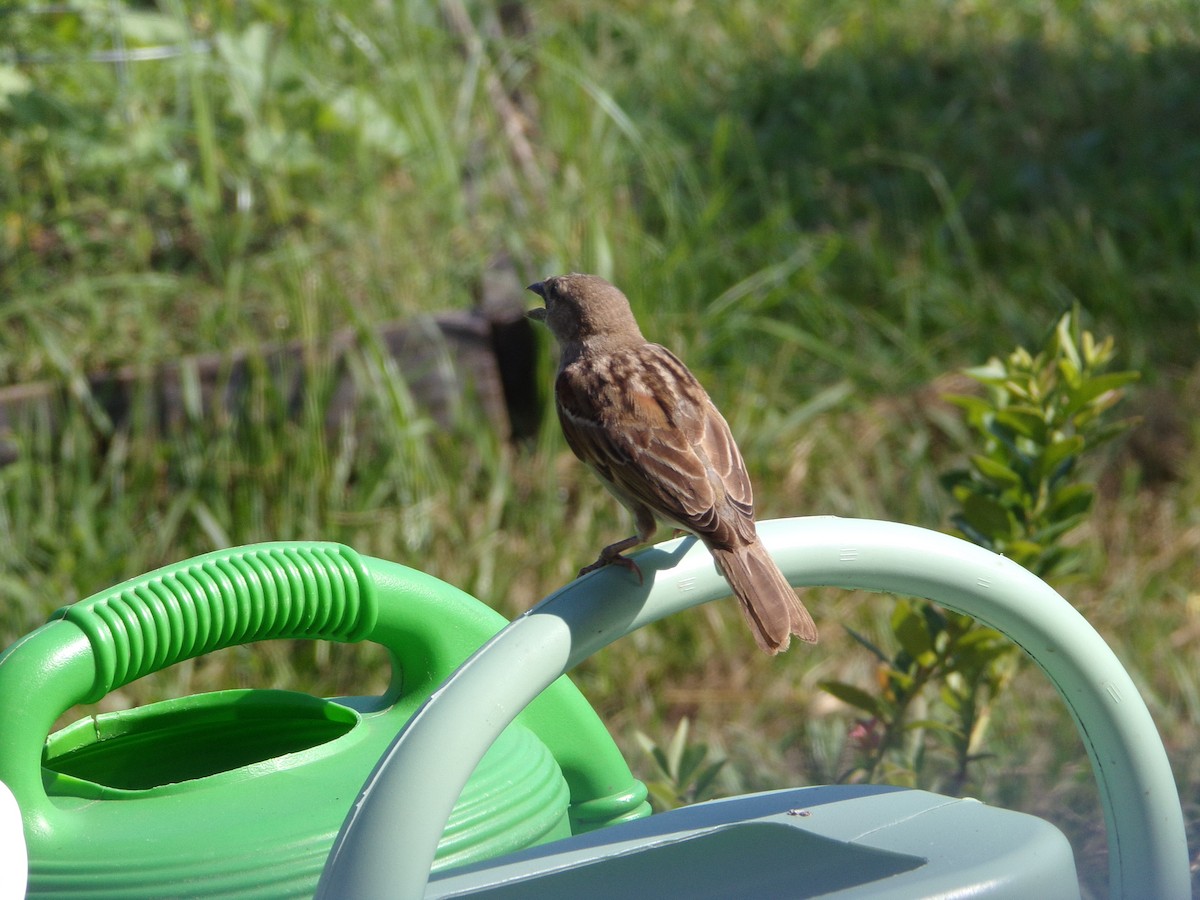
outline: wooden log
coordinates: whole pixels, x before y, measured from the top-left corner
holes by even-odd
[[[57,430],[68,403],[82,403],[100,430],[127,428],[134,420],[167,436],[203,421],[219,422],[246,415],[256,377],[264,379],[279,401],[278,409],[292,417],[299,415],[318,370],[335,379],[324,413],[327,428],[333,429],[357,410],[365,395],[350,357],[373,352],[361,344],[365,338],[390,357],[419,409],[444,428],[452,425],[465,403],[477,403],[488,423],[506,439],[522,438],[536,431],[539,405],[535,383],[536,345],[529,323],[510,305],[506,314],[494,309],[450,313],[382,325],[365,337],[351,330],[341,330],[320,346],[297,341],[257,349],[195,355],[153,367],[129,366],[91,375],[73,384],[43,381],[0,388],[0,466],[15,462],[19,453],[18,432],[36,422]],[[136,404],[149,402],[152,408],[137,415]]]

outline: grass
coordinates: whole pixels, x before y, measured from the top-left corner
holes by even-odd
[[[625,287],[648,334],[678,350],[726,411],[756,479],[761,517],[819,513],[872,516],[944,528],[950,506],[936,479],[962,456],[966,431],[933,398],[946,373],[1039,339],[1073,300],[1165,397],[1195,440],[1200,268],[1200,97],[1200,12],[1184,0],[1140,4],[1040,2],[657,5],[573,2],[528,4],[529,30],[503,29],[492,6],[472,7],[472,35],[456,35],[433,3],[356,6],[172,3],[126,9],[121,22],[10,12],[0,62],[0,374],[9,383],[44,378],[78,384],[82,372],[295,338],[316,342],[335,329],[469,305],[490,252],[509,251],[528,280],[556,270],[600,271]],[[50,610],[131,575],[217,546],[281,538],[329,538],[420,567],[515,615],[565,580],[628,523],[568,454],[550,416],[528,446],[503,447],[468,408],[446,433],[423,419],[377,354],[354,359],[368,401],[342,433],[324,438],[322,377],[299,419],[287,420],[263,384],[243,420],[225,421],[190,408],[186,426],[156,439],[147,416],[112,434],[77,395],[65,402],[60,432],[37,420],[20,423],[21,461],[0,471],[0,633],[5,643],[42,622]],[[824,628],[821,646],[774,661],[753,655],[730,603],[697,610],[633,636],[580,667],[575,677],[637,765],[637,729],[664,741],[685,714],[697,738],[730,756],[719,780],[726,791],[837,777],[849,720],[814,684],[827,677],[869,682],[870,662],[837,627],[841,622],[882,640],[891,604],[878,597],[822,590],[812,601]],[[1193,761],[1200,687],[1188,661],[1197,641],[1198,458],[1191,450],[1173,480],[1151,490],[1130,454],[1105,459],[1103,504],[1076,539],[1095,556],[1089,577],[1062,589],[1097,626],[1143,685],[1175,765],[1196,852],[1200,770]],[[1001,712],[975,794],[1050,817],[1069,832],[1094,890],[1099,814],[1078,738],[1035,672],[1023,672]],[[129,686],[113,705],[228,684],[284,685],[324,693],[373,689],[383,661],[366,651],[284,645],[227,652]],[[131,46],[203,40],[211,51],[121,68],[81,60],[120,28]],[[529,123],[532,168],[488,84],[498,82]],[[14,63],[31,52],[71,57],[72,63]]]

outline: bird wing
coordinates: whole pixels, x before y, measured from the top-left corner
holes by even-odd
[[[748,522],[753,523],[754,512],[752,487],[743,459],[725,419],[710,401],[708,405],[708,413],[704,421],[704,429],[699,445],[724,487],[729,502]]]
[[[608,483],[624,502],[644,505],[660,516],[721,545],[754,538],[752,492],[743,461],[726,423],[696,379],[674,355],[659,345],[646,344],[596,357],[583,356],[563,369],[556,382],[557,409],[564,434],[574,453]]]

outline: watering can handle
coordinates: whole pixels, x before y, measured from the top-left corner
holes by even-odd
[[[61,714],[76,704],[96,701],[124,684],[178,662],[230,646],[268,639],[323,639],[346,643],[367,639],[389,651],[393,680],[379,701],[386,705],[402,695],[426,696],[506,621],[500,614],[436,577],[394,562],[362,556],[344,545],[324,542],[276,542],[215,551],[139,576],[56,612],[51,620],[0,653],[0,781],[14,793],[29,826],[58,813],[46,794],[40,762],[46,737]],[[594,823],[618,820],[645,799],[611,791],[634,780],[601,721],[564,680],[538,699],[529,719],[561,765],[571,793],[573,818]]]
[[[501,616],[434,577],[399,564],[360,555],[344,545],[325,542],[274,542],[214,551],[131,579],[54,613],[50,621],[21,638],[0,655],[0,777],[30,815],[48,807],[40,766],[43,744],[59,716],[76,704],[94,702],[131,681],[179,662],[234,645],[269,639],[325,639],[340,642],[369,640],[389,650],[394,674],[384,700],[406,693],[428,693],[504,622]]]
[[[878,521],[817,517],[759,522],[760,537],[794,586],[828,585],[921,596],[968,614],[1012,637],[1049,676],[1077,722],[1096,775],[1108,830],[1111,893],[1123,897],[1184,898],[1190,895],[1189,857],[1179,797],[1164,747],[1135,684],[1100,636],[1062,596],[1019,565],[964,541],[916,527]],[[660,545],[637,555],[645,581],[639,584],[616,566],[599,570],[564,587],[512,623],[481,648],[443,684],[409,722],[377,766],[343,824],[318,886],[317,897],[416,898],[423,896],[434,853],[451,808],[470,772],[508,720],[555,678],[612,641],[668,614],[728,595],[728,588],[702,545],[690,538]]]
[[[267,639],[302,638],[353,642],[371,635],[379,611],[375,586],[361,558],[350,548],[334,543],[290,542],[259,544],[214,552],[148,573],[57,611],[52,618],[71,622],[86,635],[96,662],[93,686],[79,702],[95,702],[113,690],[159,669],[226,647]]]

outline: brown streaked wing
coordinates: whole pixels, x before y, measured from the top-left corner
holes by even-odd
[[[708,406],[704,430],[700,443],[714,470],[720,477],[730,500],[734,507],[747,518],[753,520],[753,490],[743,459],[727,423],[719,411],[710,401]]]
[[[750,541],[755,539],[753,496],[752,486],[743,459],[726,421],[699,383],[681,361],[668,350],[653,344],[660,357],[682,383],[688,383],[689,389],[682,392],[692,400],[685,407],[685,429],[693,446],[693,450],[703,465],[707,464],[718,479],[729,502],[727,508],[733,520],[722,523],[722,529],[716,521],[719,514],[715,508],[704,511],[696,509],[693,516],[704,517],[707,527],[698,529],[698,533],[724,531],[731,526],[741,540]],[[709,494],[715,502],[716,497],[710,489]],[[729,540],[727,532],[721,539]]]
[[[636,351],[613,354],[601,364],[583,359],[561,372],[555,385],[558,413],[567,441],[577,456],[618,489],[662,515],[703,533],[712,529],[716,499],[703,462],[693,445],[700,435],[702,423],[696,415],[700,408],[694,390],[699,387],[678,361],[674,361],[687,380],[657,354],[657,345],[646,345]],[[680,388],[692,401],[664,405],[654,393],[657,379],[667,380],[668,395],[675,396]]]

